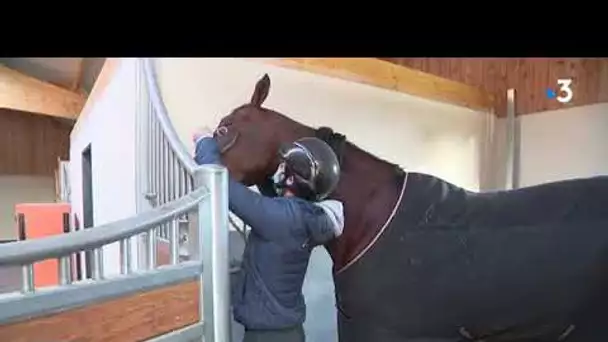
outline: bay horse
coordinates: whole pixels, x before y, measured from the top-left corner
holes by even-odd
[[[315,136],[327,142],[337,154],[341,163],[341,179],[331,198],[343,201],[345,209],[344,234],[325,246],[332,259],[338,317],[339,341],[356,342],[557,341],[608,341],[608,184],[608,177],[601,176],[548,183],[509,191],[471,192],[432,175],[407,171],[356,146],[327,126],[315,129],[294,121],[286,115],[262,106],[270,91],[270,78],[265,74],[257,83],[250,102],[235,109],[221,120],[214,135],[222,150],[222,159],[232,178],[249,186],[267,184],[279,163],[277,151],[281,145],[305,137]]]

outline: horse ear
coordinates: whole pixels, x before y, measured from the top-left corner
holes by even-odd
[[[270,79],[268,75],[269,74],[265,74],[257,83],[253,94],[251,100],[251,104],[260,107],[266,99],[269,93],[270,83]]]

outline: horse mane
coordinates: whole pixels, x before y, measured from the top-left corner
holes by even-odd
[[[333,150],[336,154],[341,165],[344,165],[344,156],[348,147],[354,152],[362,156],[364,156],[380,164],[388,165],[389,168],[393,168],[396,172],[398,179],[403,175],[405,171],[400,166],[396,164],[380,158],[374,154],[367,151],[359,147],[347,139],[345,135],[336,132],[331,128],[327,126],[321,126],[316,129],[296,121],[286,115],[271,109],[261,107],[257,108],[262,112],[272,114],[275,118],[288,123],[292,126],[294,131],[299,131],[303,129],[307,130],[309,135],[310,130],[314,131],[314,136],[326,142]]]
[[[340,164],[342,164],[343,159],[344,149],[347,143],[348,143],[345,135],[338,133],[334,132],[331,128],[327,127],[319,127],[315,132],[315,136],[320,139],[327,143],[332,149],[337,156]]]
[[[315,130],[315,136],[325,142],[331,147],[338,157],[339,162],[342,164],[344,152],[346,147],[348,146],[361,153],[366,155],[376,161],[381,163],[385,163],[394,168],[401,170],[400,166],[396,164],[380,158],[374,154],[364,150],[348,140],[345,135],[335,132],[331,127],[322,126]]]

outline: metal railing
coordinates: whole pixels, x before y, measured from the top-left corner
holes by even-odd
[[[196,174],[198,167],[190,153],[180,139],[172,123],[158,85],[153,58],[140,58],[138,72],[139,100],[136,120],[139,154],[141,158],[138,163],[145,166],[138,171],[140,189],[149,205],[153,208],[160,206],[178,197],[183,196],[199,186]],[[227,245],[221,250],[215,250],[224,246],[223,239],[228,239],[228,228],[221,232],[227,236],[209,236],[205,239],[200,239],[201,230],[194,229],[197,225],[196,220],[202,218],[185,213],[177,219],[178,231],[170,230],[166,225],[160,227],[157,234],[148,234],[144,245],[156,244],[157,237],[163,240],[177,237],[183,245],[181,249],[187,251],[185,258],[196,258],[211,259],[212,272],[222,272],[222,276],[228,276],[229,270],[224,268],[229,262],[229,249]],[[207,324],[215,328],[230,326],[222,321],[229,316],[229,306],[228,295],[230,289],[228,282],[218,282],[214,288],[218,291],[225,291],[218,295],[208,296],[203,300],[207,313],[219,310],[217,314],[212,313],[205,317]],[[229,341],[229,331],[218,330],[206,337],[206,341],[216,341],[212,336],[223,336],[217,341]],[[201,248],[202,241],[208,241],[210,248]],[[222,219],[230,221],[228,209]],[[222,243],[215,243],[215,239],[220,239]],[[200,257],[197,253],[202,252],[206,254]],[[220,324],[212,323],[216,318]],[[228,207],[227,198],[224,206]]]
[[[142,143],[137,146],[141,149],[141,155],[145,156],[142,161],[145,166],[141,175],[145,181],[145,196],[153,207],[165,204],[193,190],[193,175],[197,165],[179,138],[171,122],[166,110],[158,89],[152,59],[140,59],[139,77],[144,79],[138,81],[141,85],[140,92],[140,102],[139,107],[142,111],[138,116],[138,133]],[[166,231],[159,234],[166,238]]]
[[[139,108],[143,109],[138,115],[139,153],[142,157],[140,163],[145,166],[139,171],[139,177],[144,180],[141,184],[145,199],[151,207],[156,207],[185,194],[192,190],[194,185],[192,175],[197,166],[192,157],[180,139],[172,123],[162,97],[158,84],[153,59],[147,58],[140,58],[140,69],[138,74],[140,87]],[[189,219],[186,214],[179,219],[180,227],[180,238],[184,243],[189,239],[187,227]],[[246,226],[239,227],[235,218],[229,216],[229,223],[241,233],[242,237],[246,237]],[[168,235],[168,229],[165,225],[158,230],[158,238],[167,239]],[[147,243],[154,243],[152,236],[147,236]]]
[[[136,116],[137,153],[140,157],[139,162],[143,167],[139,168],[138,174],[139,186],[138,193],[143,196],[146,202],[141,211],[160,206],[188,193],[194,189],[194,180],[193,176],[197,166],[178,136],[168,116],[157,85],[152,60],[143,58],[138,60],[137,80],[138,88],[138,112]],[[189,231],[192,226],[189,215],[186,213],[177,219],[177,232],[173,231],[168,225],[161,225],[155,234],[147,234],[143,238],[143,245],[153,245],[158,243],[157,238],[166,243],[171,234],[176,234],[180,242],[180,258],[189,258],[195,244]],[[148,263],[155,263],[154,256],[150,255],[141,257]]]
[[[0,325],[38,317],[135,293],[195,279],[201,282],[200,322],[155,338],[154,341],[203,339],[208,342],[231,340],[229,303],[229,215],[227,193],[228,172],[224,167],[211,165],[198,166],[180,140],[169,118],[157,85],[152,59],[139,59],[136,84],[138,88],[136,112],[137,165],[138,171],[136,179],[138,190],[144,200],[138,200],[138,213],[134,217],[80,231],[39,239],[21,241],[0,246],[0,266],[19,266],[23,268],[23,282],[21,291],[0,295]],[[54,258],[59,260],[58,273],[61,285],[51,288],[36,289],[33,263]],[[102,251],[103,246],[116,242],[120,243],[121,262],[119,275],[104,278]],[[92,280],[73,281],[72,276],[72,255],[89,251],[95,254],[91,261]],[[169,265],[157,267],[157,253],[159,241],[169,244],[170,258]],[[186,262],[179,257],[183,234],[188,230],[189,254]],[[138,269],[132,268],[131,260],[135,255],[140,262]],[[137,254],[132,251],[135,245],[138,249]],[[138,244],[131,243],[135,238]]]
[[[216,165],[203,165],[194,170],[195,190],[161,206],[133,217],[85,230],[39,239],[27,240],[0,245],[0,266],[21,266],[25,270],[22,291],[0,295],[0,325],[46,315],[107,300],[190,280],[199,280],[201,294],[200,313],[201,321],[177,331],[169,332],[172,337],[202,338],[206,341],[230,341],[228,231],[227,169]],[[170,265],[139,270],[122,269],[121,274],[103,280],[103,273],[99,271],[100,260],[93,259],[94,279],[72,282],[70,270],[71,255],[84,251],[101,249],[104,245],[125,240],[142,233],[150,233],[160,225],[169,225],[171,232],[168,236],[170,247]],[[177,259],[176,220],[188,212],[197,218],[198,253],[193,260],[182,262]],[[60,260],[58,272],[63,283],[55,288],[36,289],[32,265],[36,262],[54,258]],[[155,254],[156,245],[151,244],[145,246],[149,255]],[[131,244],[126,244],[126,249],[130,249]]]

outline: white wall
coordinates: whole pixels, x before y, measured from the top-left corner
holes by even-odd
[[[256,83],[265,72],[271,77],[270,95],[264,105],[289,116],[293,119],[312,126],[329,126],[346,135],[352,142],[384,159],[399,164],[409,171],[421,171],[433,174],[472,190],[478,190],[481,170],[481,150],[484,144],[487,114],[352,82],[262,64],[258,61],[238,59],[162,59],[155,62],[163,99],[179,136],[188,147],[192,150],[191,135],[200,126],[215,127],[221,118],[237,107],[249,101]],[[316,248],[313,253],[304,287],[304,291],[309,311],[306,323],[307,340],[313,342],[336,342],[336,320],[330,259],[324,249]]]
[[[14,219],[15,209],[15,205],[21,203],[55,203],[55,178],[48,176],[6,176],[0,176],[0,240],[14,240],[18,239],[18,230]]]
[[[271,90],[265,106],[283,113],[300,122],[313,126],[327,125],[344,134],[356,144],[380,157],[401,165],[408,170],[424,170],[468,188],[478,189],[479,163],[473,156],[484,138],[482,130],[486,115],[466,108],[440,103],[370,86],[264,64],[257,61],[238,59],[205,58],[201,59],[160,59],[155,63],[163,98],[172,118],[175,128],[186,145],[192,148],[190,138],[194,130],[199,126],[215,127],[221,118],[226,115],[234,108],[249,101],[256,82],[265,73],[269,73],[271,80]],[[438,156],[449,152],[459,163],[446,163]]]
[[[480,190],[481,182],[481,174],[483,171],[483,142],[483,122],[479,121],[480,122],[472,123],[466,127],[456,127],[452,130],[444,129],[438,129],[437,131],[427,134],[424,144],[424,154],[423,163],[419,168],[420,171],[435,175],[458,185],[472,191],[476,191]]]
[[[136,214],[135,153],[135,114],[137,101],[136,74],[136,61],[132,59],[123,59],[109,84],[97,99],[90,111],[79,119],[71,135],[70,156],[70,170],[71,198],[74,211],[83,222],[82,193],[82,151],[91,143],[94,211],[94,222],[96,226],[132,216]],[[120,269],[120,255],[118,242],[104,247],[104,275],[118,274]],[[133,260],[135,266],[137,260]],[[135,242],[132,247],[136,248]]]
[[[520,186],[533,185],[549,181],[608,174],[608,102],[591,105],[527,115],[520,117],[521,146],[520,161]]]

